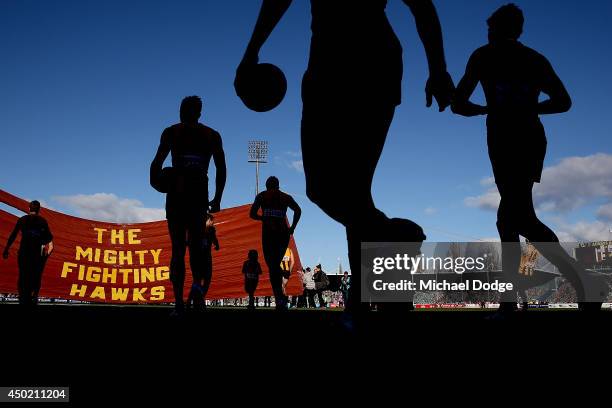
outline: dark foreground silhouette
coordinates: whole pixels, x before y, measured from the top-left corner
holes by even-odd
[[[486,321],[484,317],[493,313],[484,311],[419,311],[388,319],[381,313],[371,313],[370,329],[360,337],[346,336],[338,323],[343,313],[317,309],[301,310],[278,313],[270,309],[246,310],[209,308],[204,314],[187,314],[185,319],[168,318],[169,307],[147,306],[65,305],[39,305],[37,313],[24,316],[16,305],[0,304],[0,315],[6,328],[3,336],[5,385],[71,385],[71,400],[90,406],[92,399],[115,403],[127,396],[136,401],[167,398],[175,404],[183,399],[193,403],[194,393],[205,385],[207,398],[219,392],[219,398],[227,398],[227,380],[238,378],[241,371],[256,367],[265,372],[287,366],[288,355],[300,363],[286,368],[298,367],[298,375],[335,375],[342,381],[358,379],[351,395],[359,397],[363,388],[369,394],[372,389],[372,376],[363,373],[376,372],[376,379],[397,377],[397,367],[417,372],[429,383],[444,370],[464,368],[466,359],[477,367],[485,367],[482,375],[469,376],[470,385],[481,385],[486,378],[494,377],[487,367],[497,367],[496,363],[504,364],[504,375],[515,367],[523,376],[525,368],[539,372],[568,370],[568,361],[584,362],[585,366],[580,372],[591,372],[607,354],[605,345],[597,347],[609,335],[612,313],[580,314],[570,311],[537,311],[515,314],[512,319],[502,322]],[[249,398],[264,385],[269,385],[270,377],[256,374],[250,369],[248,379],[235,392]],[[288,343],[296,345],[288,353],[278,352]],[[349,350],[349,358],[341,359],[340,350]],[[338,387],[322,387],[331,390],[337,397]]]
[[[393,241],[422,242],[426,237],[421,227],[409,220],[390,219],[376,207],[371,191],[373,178],[396,107],[401,101],[401,82],[403,73],[402,48],[385,15],[386,1],[311,0],[312,22],[312,36],[308,66],[302,82],[303,107],[301,129],[301,141],[307,196],[332,218],[346,227],[350,267],[354,276],[348,308],[352,310],[360,298],[360,242],[365,241]],[[413,13],[427,56],[430,76],[426,85],[427,107],[435,96],[441,112],[448,106],[454,89],[452,81],[446,70],[440,25],[434,6],[429,0],[403,1]],[[264,0],[253,34],[237,72],[237,77],[257,64],[260,49],[291,3],[291,0]]]

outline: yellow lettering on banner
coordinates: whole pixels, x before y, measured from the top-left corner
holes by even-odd
[[[80,246],[76,246],[76,253],[75,258],[77,261],[83,259],[81,258],[86,258],[87,260],[91,262],[93,258],[93,249],[90,247],[85,249],[85,250]]]
[[[107,231],[106,229],[100,228],[94,228],[94,229],[97,233],[97,241],[99,244],[103,243],[103,233]]]
[[[139,259],[139,264],[143,265],[145,262],[145,254],[149,252],[148,250],[136,250],[138,251],[133,251],[138,255]]]
[[[134,288],[133,291],[133,301],[145,301],[145,298],[141,295],[147,290],[146,286],[145,288]]]
[[[129,282],[129,274],[133,272],[133,270],[131,269],[126,269],[122,268],[120,269],[119,270],[119,274],[120,272],[123,276],[122,284],[128,284]]]
[[[90,296],[91,299],[97,298],[105,300],[105,292],[104,287],[98,286],[93,290],[93,291],[91,295]]]
[[[154,264],[159,264],[159,257],[162,250],[163,249],[158,249],[152,250],[154,249],[150,250],[150,251],[152,255],[154,260]]]
[[[123,230],[111,230],[111,244],[116,245],[118,244],[123,245]]]
[[[87,269],[86,280],[92,282],[99,282],[100,280],[101,267],[92,266],[89,266]]]
[[[124,265],[126,262],[128,265],[132,265],[132,255],[131,251],[119,251],[119,263],[120,265]]]
[[[141,232],[141,229],[128,229],[128,244],[141,244],[141,240],[137,239],[137,233]]]
[[[159,281],[164,280],[168,280],[169,278],[169,267],[167,266],[156,267],[156,280]]]
[[[87,287],[87,285],[82,285],[72,284],[70,292],[70,296],[75,296],[84,297]]]
[[[155,281],[155,270],[154,266],[149,268],[140,268],[140,283],[152,282]]]
[[[98,248],[96,248],[94,254],[94,261],[97,263],[101,262],[100,261],[101,250]]]
[[[103,261],[106,264],[115,265],[117,261],[117,256],[116,258],[117,251],[113,250],[107,250],[104,250],[104,254]]]
[[[85,279],[85,266],[83,265],[79,265],[78,280],[82,280],[81,281]]]
[[[153,301],[164,300],[165,288],[164,286],[157,286],[151,288],[151,295],[150,300]]]
[[[115,301],[126,301],[129,292],[129,288],[117,288],[113,287],[112,289],[111,287],[112,293],[112,300]]]
[[[112,283],[116,283],[117,274],[115,268],[105,268],[107,267],[103,268],[102,281],[104,283]]]
[[[64,262],[61,273],[61,277],[64,278],[66,278],[68,273],[74,272],[71,270],[79,265],[69,262]]]

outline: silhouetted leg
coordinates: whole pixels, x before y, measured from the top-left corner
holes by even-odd
[[[204,272],[202,290],[202,296],[204,302],[209,289],[212,278],[212,274],[213,268],[211,248],[209,246],[206,251],[206,257],[205,264],[207,265]]]
[[[248,309],[253,310],[255,307],[256,299],[254,295],[256,288],[258,284],[258,280],[249,279],[245,279],[245,289],[248,294],[249,299],[248,302]]]
[[[348,101],[350,106],[341,105],[347,100],[334,101],[332,105],[304,98],[301,133],[302,149],[307,195],[316,204],[328,215],[346,227],[349,261],[354,278],[347,306],[347,310],[353,310],[353,304],[360,304],[360,262],[361,242],[400,241],[422,241],[422,230],[412,222],[406,230],[400,222],[391,221],[375,206],[371,191],[375,170],[386,140],[386,136],[394,114],[395,104],[384,105],[379,101],[368,101],[366,97],[356,101]],[[398,234],[392,234],[392,230],[405,232]],[[421,234],[414,234],[415,230],[420,230]],[[399,239],[390,235],[398,235]]]
[[[533,182],[529,182],[514,187],[517,198],[516,208],[519,215],[517,222],[519,233],[530,241],[542,255],[558,268],[559,272],[567,279],[574,288],[579,302],[585,299],[584,287],[579,274],[580,271],[584,272],[577,262],[565,251],[559,243],[559,239],[551,229],[540,221],[535,212],[532,195]]]
[[[285,252],[289,243],[289,234],[280,232],[282,233],[262,233],[262,243],[264,258],[269,270],[270,277],[270,281],[273,291],[277,310],[283,309],[285,306],[285,300],[282,289],[282,270],[280,265]]]
[[[32,297],[33,305],[38,305],[38,298],[41,286],[42,278],[47,259],[47,257],[40,257],[37,267],[36,273],[34,277],[32,291]]]
[[[517,199],[515,190],[508,186],[498,183],[498,189],[500,192],[501,198],[497,213],[497,227],[502,245],[502,272],[506,281],[511,282],[516,286],[520,264],[521,255],[520,240],[518,228],[518,215],[514,206]],[[516,305],[516,291],[505,291],[501,296],[501,302],[500,309],[514,309]]]
[[[178,220],[168,219],[168,225],[172,248],[172,252],[170,270],[170,279],[172,283],[175,300],[175,309],[178,311],[182,311],[184,305],[183,296],[185,273],[185,261],[187,230],[184,221]]]
[[[208,265],[207,256],[208,252],[204,239],[205,232],[204,227],[205,214],[203,215],[195,215],[189,219],[188,230],[188,234],[190,267],[194,286],[193,297],[194,306],[197,310],[202,308],[204,298],[203,297],[201,284],[208,272],[207,269]]]
[[[336,105],[304,104],[301,129],[302,154],[306,181],[306,191],[309,199],[319,206],[330,217],[346,226],[358,224],[376,228],[377,224],[387,218],[375,206],[371,191],[373,176],[385,142],[388,129],[394,114],[395,106],[358,106],[353,110],[342,106],[340,100]]]
[[[36,271],[35,270],[34,259],[37,254],[19,253],[18,258],[18,266],[19,270],[18,283],[18,290],[19,304],[25,308],[30,308],[32,305],[33,279],[33,275]]]

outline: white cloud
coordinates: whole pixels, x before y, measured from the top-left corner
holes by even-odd
[[[480,185],[484,187],[490,187],[494,185],[495,184],[495,180],[494,177],[487,177],[480,180]]]
[[[590,156],[565,158],[555,165],[545,168],[542,175],[542,183],[536,184],[533,191],[534,203],[538,212],[563,215],[586,205],[603,201],[595,215],[598,219],[590,221],[581,220],[574,223],[567,223],[561,216],[555,217],[555,230],[561,241],[589,241],[611,239],[609,222],[612,221],[612,154],[598,153]],[[495,211],[499,205],[500,197],[494,182],[493,178],[485,178],[480,181],[480,185],[487,190],[481,194],[464,198],[464,204],[471,207]]]
[[[486,210],[496,211],[499,205],[500,200],[500,196],[498,191],[496,187],[488,189],[484,194],[478,196],[474,196],[468,197],[464,199],[464,204],[470,207],[480,208]]]
[[[284,165],[289,168],[300,173],[304,173],[303,163],[301,151],[286,151],[280,156],[275,156],[275,161],[280,165]]]
[[[427,207],[426,209],[425,207],[424,213],[427,215],[433,215],[437,213],[437,209],[432,207]]]
[[[612,203],[608,203],[610,204],[603,205],[598,208],[597,215],[600,219],[605,220],[612,221]]]
[[[599,153],[594,155],[583,157],[571,157],[563,159],[559,164],[545,168],[542,175],[542,183],[536,185],[534,189],[534,200],[537,206],[545,206],[548,211],[566,212],[580,207],[594,200],[603,198],[607,200],[612,200],[612,154]]]
[[[561,222],[556,233],[561,241],[569,242],[572,241],[593,241],[606,240],[610,239],[610,225],[600,221],[589,222],[582,221],[572,224]]]
[[[594,155],[582,157],[571,157],[563,159],[559,164],[545,168],[542,175],[542,183],[536,184],[533,191],[534,203],[538,209],[551,212],[568,212],[594,201],[603,199],[607,201],[612,200],[612,155],[600,153]],[[463,201],[467,206],[490,210],[496,210],[499,203],[499,194],[496,187],[490,187],[482,195],[468,197]],[[612,214],[612,210],[606,205],[600,208],[600,217],[607,217]],[[493,178],[485,178],[479,182],[484,187],[489,187],[493,182]]]
[[[136,199],[120,198],[114,194],[104,193],[96,193],[89,195],[82,194],[67,196],[57,196],[52,198],[53,201],[66,206],[74,210],[77,216],[84,218],[95,220],[119,223],[134,223],[160,220],[165,218],[165,213],[164,209],[158,208],[148,208],[143,206],[142,202]]]
[[[289,163],[289,167],[301,173],[304,173],[303,162],[302,160],[294,160]]]

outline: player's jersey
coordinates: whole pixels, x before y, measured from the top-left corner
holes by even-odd
[[[175,184],[166,199],[166,210],[178,215],[195,212],[200,213],[205,213],[208,207],[208,170],[211,158],[214,152],[222,148],[221,143],[221,138],[218,132],[202,124],[188,125],[180,123],[167,128],[162,135],[161,144],[170,148],[172,162],[172,166],[175,171]]]
[[[38,215],[29,214],[19,218],[16,228],[21,234],[21,238],[19,251],[20,253],[33,255],[36,254],[40,255],[42,246],[47,244],[52,240],[52,236],[46,220],[42,217]]]
[[[285,253],[281,262],[281,268],[282,270],[287,272],[291,272],[290,268],[291,262],[292,252],[290,248],[287,248],[286,252]]]
[[[243,263],[243,267],[242,271],[245,276],[246,279],[251,280],[259,279],[259,275],[263,274],[262,273],[261,267],[259,263],[257,262],[251,262],[247,260]]]
[[[202,172],[202,173],[207,176],[210,160],[214,151],[220,148],[221,144],[221,138],[218,132],[200,123],[192,126],[180,123],[166,129],[162,138],[162,144],[167,143],[170,148],[172,159],[172,166],[181,169],[188,169]]]
[[[261,203],[263,222],[263,228],[268,231],[273,232],[284,232],[288,231],[288,227],[286,219],[287,210],[292,200],[291,196],[279,190],[268,190],[261,192],[258,196],[258,198]]]
[[[489,111],[487,122],[499,120],[514,122],[518,120],[537,120],[537,105],[540,92],[547,90],[549,84],[556,76],[549,62],[543,55],[519,42],[515,41],[493,46],[489,44],[477,49],[473,54],[469,62],[482,84]]]

